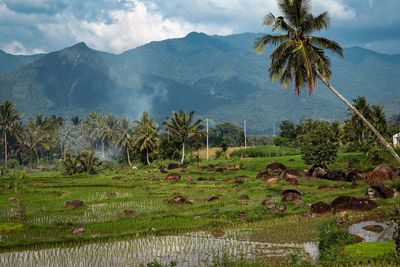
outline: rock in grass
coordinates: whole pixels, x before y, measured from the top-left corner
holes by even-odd
[[[188,199],[183,196],[176,196],[174,197],[170,200],[167,202],[174,204],[192,204],[192,202],[188,200]]]
[[[395,193],[393,189],[388,188],[383,184],[372,184],[368,189],[368,193],[367,191],[368,198],[372,200],[375,199],[384,199],[393,198]]]
[[[333,212],[333,208],[332,205],[329,204],[321,201],[321,202],[316,203],[312,205],[311,206],[311,213],[317,215],[325,215],[330,214]]]
[[[218,196],[213,196],[209,198],[208,201],[209,202],[211,202],[219,200],[221,198]]]
[[[85,232],[85,229],[83,228],[71,228],[69,231],[70,234],[72,235],[79,236],[83,236]]]
[[[294,179],[299,179],[301,176],[300,172],[296,171],[298,170],[291,169],[287,169],[283,171],[281,175],[281,178],[285,180]]]
[[[177,182],[181,179],[181,175],[178,173],[171,173],[167,175],[165,179],[168,182]]]
[[[272,178],[268,179],[265,183],[269,185],[277,184],[279,181],[279,179],[277,178]]]
[[[266,166],[266,169],[269,174],[275,174],[280,175],[283,171],[287,169],[286,166],[280,163],[271,163]]]
[[[76,208],[83,207],[84,203],[83,200],[74,200],[70,201],[66,201],[65,204],[65,208]]]
[[[294,202],[299,204],[301,203],[302,205],[303,201],[301,195],[301,193],[296,190],[291,189],[289,190],[284,190],[281,194],[281,201],[286,202]]]
[[[136,214],[137,213],[133,210],[123,210],[122,213],[124,216],[130,217],[134,217]]]
[[[173,170],[178,168],[181,166],[177,163],[170,163],[167,165],[167,169],[169,170]]]
[[[106,192],[106,197],[111,198],[116,197],[116,193],[114,192]]]
[[[377,208],[377,204],[373,201],[368,199],[362,198],[358,198],[350,196],[342,196],[337,198],[331,203],[331,204],[335,211],[344,211],[348,210],[363,211],[368,211]]]
[[[309,174],[314,177],[319,178],[323,178],[326,174],[327,176],[327,172],[324,168],[320,167],[313,167],[309,170]]]

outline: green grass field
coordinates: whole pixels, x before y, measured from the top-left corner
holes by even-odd
[[[40,171],[24,172],[26,176],[24,182],[13,188],[8,188],[10,182],[6,175],[2,177],[2,190],[0,196],[0,248],[2,252],[51,247],[65,247],[77,245],[152,236],[178,235],[189,232],[202,231],[212,234],[216,231],[228,232],[233,229],[249,229],[257,231],[247,237],[250,241],[278,243],[299,243],[317,241],[320,225],[335,215],[318,218],[303,218],[302,214],[309,212],[311,204],[320,201],[330,201],[341,195],[364,196],[368,185],[362,180],[355,188],[351,183],[330,181],[313,178],[300,178],[300,186],[294,187],[282,180],[272,186],[256,178],[259,172],[264,171],[267,164],[273,162],[280,162],[287,166],[301,171],[310,167],[303,163],[299,155],[292,156],[204,161],[198,166],[194,162],[183,172],[177,168],[182,177],[179,182],[173,183],[165,181],[166,174],[161,174],[158,169],[159,165],[166,162],[158,162],[149,167],[141,167],[137,170],[123,169],[103,171],[97,175],[64,176],[58,172],[48,172]],[[265,199],[272,199],[280,203],[280,195],[283,189],[295,189],[302,193],[304,204],[298,207],[292,203],[283,203],[287,209],[284,213],[268,211],[261,203]],[[378,209],[368,213],[353,213],[354,217],[379,217],[383,220],[388,218],[393,205],[398,199],[378,200]],[[350,159],[358,158],[360,168],[369,169],[373,166],[363,159],[361,154],[342,154],[332,169],[345,169]],[[231,167],[240,164],[240,171],[227,170],[222,173],[207,170],[200,168],[210,163],[220,167]],[[64,208],[64,202],[81,198],[84,202],[84,207],[73,209]],[[193,204],[172,204],[167,201],[180,194],[190,200]],[[85,228],[85,233],[81,236],[71,235],[69,231],[74,228]],[[244,184],[235,184],[235,177],[244,176]],[[135,216],[125,216],[123,210],[134,210]],[[198,177],[215,178],[205,181],[198,181]],[[330,190],[319,190],[318,186],[329,186]],[[241,200],[241,195],[247,195],[249,200]],[[212,196],[218,196],[218,200],[208,201]],[[116,196],[107,196],[112,191]],[[387,183],[390,187],[395,181]]]

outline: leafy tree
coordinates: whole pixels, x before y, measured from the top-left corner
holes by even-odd
[[[334,162],[337,157],[337,153],[339,146],[338,139],[330,124],[326,122],[318,122],[319,126],[315,128],[305,135],[301,136],[301,147],[302,157],[305,163],[315,166],[325,167],[329,164]]]
[[[226,142],[229,146],[240,146],[244,144],[244,134],[243,129],[237,126],[227,122],[224,122],[226,123],[216,125],[215,127],[210,130],[209,136],[210,140],[210,144],[213,146],[221,146],[222,142]]]
[[[167,122],[167,128],[170,133],[177,136],[181,142],[182,150],[182,154],[181,163],[183,163],[185,158],[185,146],[187,142],[190,138],[194,136],[204,128],[201,124],[203,120],[199,119],[193,123],[194,111],[187,113],[183,111],[178,112],[173,112],[171,118]]]
[[[129,165],[132,166],[132,164],[130,158],[130,151],[133,147],[134,139],[134,132],[133,127],[130,122],[126,119],[122,119],[118,124],[118,128],[117,133],[115,145],[119,148],[126,151],[127,160]]]
[[[275,81],[279,80],[282,85],[287,87],[294,81],[296,94],[299,95],[304,86],[309,88],[310,93],[315,92],[318,78],[338,97],[349,107],[378,138],[396,159],[400,164],[400,158],[391,146],[387,143],[385,139],[363,115],[331,85],[330,81],[332,74],[330,67],[330,59],[325,55],[325,50],[329,50],[343,58],[343,48],[336,42],[326,38],[312,35],[314,33],[328,28],[329,22],[328,12],[324,12],[317,16],[311,14],[310,0],[277,0],[280,9],[284,16],[275,17],[271,12],[264,18],[264,25],[271,26],[275,32],[276,29],[283,34],[275,35],[266,34],[256,39],[255,48],[258,52],[263,52],[267,46],[273,46],[275,49],[270,56],[271,62],[269,73],[272,80]]]
[[[296,137],[297,137],[297,133],[295,124],[292,122],[287,120],[283,120],[280,126],[280,130],[281,130],[280,136],[284,137],[291,141],[295,141]]]
[[[154,151],[159,147],[160,143],[160,137],[158,131],[158,126],[154,119],[150,117],[148,113],[144,112],[140,121],[136,121],[137,124],[136,129],[136,138],[134,142],[135,146],[139,149],[140,152],[145,152],[146,156],[146,161],[148,165],[150,165],[149,154],[150,152]]]
[[[109,146],[115,138],[118,125],[118,121],[117,118],[112,115],[109,115],[102,117],[97,121],[98,125],[95,129],[93,135],[101,141],[102,153],[103,157],[105,157],[105,148],[106,144]]]
[[[4,150],[4,164],[5,168],[7,166],[8,154],[7,146],[8,146],[7,136],[12,135],[17,136],[20,131],[21,120],[20,119],[20,114],[15,105],[8,101],[5,101],[4,103],[0,105],[0,127],[3,132]]]

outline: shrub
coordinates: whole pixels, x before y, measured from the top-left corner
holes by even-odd
[[[339,143],[336,137],[329,124],[321,123],[320,126],[313,129],[308,133],[301,136],[300,141],[301,150],[303,159],[305,163],[310,164],[316,166],[325,167],[329,164],[335,162],[337,157],[337,153],[339,148]]]
[[[78,155],[76,156],[72,154],[67,154],[65,160],[62,162],[63,168],[64,173],[70,175],[80,173],[97,174],[101,167],[102,163],[94,154],[93,151],[91,151],[85,150]]]
[[[21,166],[20,165],[20,164],[18,160],[14,159],[9,159],[7,162],[7,169],[15,169]]]
[[[343,255],[342,254],[344,246],[352,242],[352,236],[349,232],[344,229],[340,228],[335,220],[330,220],[322,225],[319,232],[319,238],[320,260],[323,263],[332,263],[340,261]]]
[[[260,147],[255,147],[244,149],[240,149],[235,151],[230,154],[230,157],[239,158],[244,157],[248,158],[265,157],[284,156],[297,155],[301,152],[297,149],[285,147],[263,146],[258,146]]]

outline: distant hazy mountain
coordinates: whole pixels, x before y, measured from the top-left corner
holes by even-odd
[[[16,70],[22,66],[37,60],[44,55],[39,54],[30,56],[22,56],[9,54],[1,50],[0,51],[0,74],[2,74]]]
[[[173,110],[195,110],[200,115],[209,117],[213,122],[230,121],[240,125],[246,119],[250,132],[258,133],[272,133],[283,119],[298,120],[306,118],[343,119],[347,113],[346,107],[341,103],[322,85],[318,89],[316,94],[311,96],[306,91],[299,97],[295,96],[292,88],[284,89],[270,81],[267,74],[268,64],[268,51],[262,55],[255,54],[252,45],[257,34],[249,33],[227,36],[210,36],[200,33],[192,33],[184,38],[155,42],[115,55],[90,49],[83,43],[45,55],[20,59],[17,65],[15,56],[0,57],[0,73],[4,73],[0,78],[0,101],[11,100],[27,115],[56,113],[66,116],[85,115],[93,111],[106,113],[110,112],[135,118],[144,110],[149,111],[161,121]],[[332,61],[334,76],[332,83],[350,100],[360,95],[366,95],[370,102],[384,105],[389,113],[399,112],[400,94],[400,56],[380,54],[363,48],[354,47],[345,50],[345,60],[332,56]]]

